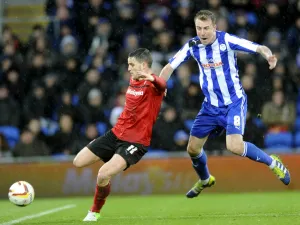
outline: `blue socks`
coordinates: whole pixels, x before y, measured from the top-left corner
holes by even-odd
[[[207,158],[206,154],[203,149],[202,150],[199,155],[195,156],[196,157],[191,157],[192,163],[193,163],[193,167],[197,173],[200,179],[200,180],[204,181],[209,179],[210,176],[207,164]]]
[[[271,165],[273,160],[270,156],[260,149],[253,144],[249,142],[244,142],[244,153],[241,155],[244,157],[246,157],[254,161],[258,162],[263,163],[269,166]]]
[[[274,167],[273,159],[270,156],[250,142],[244,142],[244,152],[241,156],[246,157],[254,161],[258,162],[263,163],[272,168]],[[202,183],[207,183],[209,179],[210,175],[207,164],[207,157],[205,152],[202,148],[202,150],[199,155],[192,157],[191,158],[193,166],[193,167],[198,175]]]

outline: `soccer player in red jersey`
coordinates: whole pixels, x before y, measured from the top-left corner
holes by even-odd
[[[110,179],[115,175],[135,164],[142,158],[147,151],[147,147],[150,143],[152,133],[152,129],[158,115],[164,95],[166,84],[165,80],[153,74],[151,70],[152,58],[150,51],[144,48],[139,48],[128,55],[128,70],[131,75],[129,86],[126,93],[126,100],[124,109],[115,126],[104,135],[94,140],[81,150],[74,159],[73,164],[77,167],[84,167],[92,164],[100,160],[106,163],[99,169],[95,191],[93,204],[87,215],[83,221],[97,221],[100,217],[100,211],[103,206],[110,191]]]

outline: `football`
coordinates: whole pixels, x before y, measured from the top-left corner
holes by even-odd
[[[34,199],[35,193],[32,185],[25,181],[18,181],[10,186],[8,195],[10,202],[18,206],[26,206],[32,203]]]

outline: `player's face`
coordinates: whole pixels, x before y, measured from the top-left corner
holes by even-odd
[[[205,20],[196,19],[195,22],[196,31],[197,35],[200,39],[200,40],[203,45],[207,45],[213,43],[216,37],[216,24],[213,24],[212,20],[211,19]]]
[[[139,63],[135,58],[131,57],[129,57],[128,60],[128,70],[133,79],[138,79],[138,75],[137,73],[138,71],[142,71],[143,69],[143,63]]]

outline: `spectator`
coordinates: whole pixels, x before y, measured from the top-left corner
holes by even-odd
[[[62,115],[66,114],[70,115],[76,124],[77,123],[82,122],[82,117],[81,119],[80,114],[77,106],[74,106],[72,103],[72,96],[71,92],[67,91],[64,91],[61,96],[61,102],[62,103],[58,104],[58,108],[56,111],[56,115],[59,119]]]
[[[110,122],[111,126],[114,126],[116,123],[118,119],[124,108],[125,104],[125,94],[121,93],[116,97],[116,102],[114,107],[112,109],[110,116]]]
[[[33,83],[32,90],[26,97],[24,101],[23,108],[24,115],[23,116],[25,120],[25,121],[29,121],[30,119],[35,118],[45,117],[46,115],[46,110],[47,104],[46,97],[45,88],[43,84],[39,82]]]
[[[74,123],[71,116],[67,114],[63,114],[59,119],[59,131],[52,136],[49,137],[47,141],[48,142],[51,149],[51,154],[54,155],[68,155],[72,152],[71,151],[72,144],[74,140],[78,139],[78,134],[76,129],[74,129]]]
[[[20,75],[19,71],[15,68],[11,68],[8,72],[7,70],[6,76],[4,78],[5,81],[11,97],[15,100],[20,104],[22,103],[24,94],[25,94],[24,83]]]
[[[11,153],[10,148],[7,141],[5,137],[1,132],[0,135],[0,158],[7,157],[11,157],[12,155],[12,151]]]
[[[48,70],[48,66],[47,68],[46,63],[45,57],[44,55],[40,53],[37,53],[32,56],[31,62],[32,63],[28,64],[28,68],[26,72],[24,77],[26,86],[26,91],[28,91],[28,90],[32,84],[33,83],[40,81],[42,77],[43,77],[47,74]]]
[[[87,102],[87,96],[90,90],[94,88],[100,88],[101,84],[101,76],[99,72],[95,69],[91,69],[89,70],[88,70],[85,76],[85,80],[82,82],[78,88],[77,92],[79,95],[80,104],[86,104]]]
[[[48,147],[47,147],[45,143],[35,138],[35,135],[27,128],[22,131],[19,144],[17,143],[13,150],[13,156],[16,157],[20,157],[39,156],[45,156],[49,155],[50,152]]]
[[[29,49],[28,50],[27,56],[26,58],[27,64],[31,64],[30,63],[34,55],[38,53],[43,55],[45,58],[45,63],[46,67],[54,67],[57,61],[57,56],[54,51],[52,51],[49,45],[49,44],[44,36],[42,36],[35,38],[35,39],[32,44],[34,45]]]
[[[19,123],[20,119],[20,110],[19,106],[15,100],[10,96],[9,97],[9,92],[6,85],[4,83],[0,83],[0,126],[14,126],[16,127],[20,125]]]
[[[31,131],[34,136],[34,138],[42,142],[46,142],[47,141],[46,137],[41,131],[41,120],[40,122],[39,118],[34,118],[30,120],[26,127],[27,129]]]
[[[255,87],[254,82],[254,77],[246,74],[241,79],[242,85],[244,89],[248,99],[247,101],[249,102],[248,105],[248,111],[249,115],[251,118],[254,117],[261,112],[261,107],[262,103],[260,98],[256,98],[259,93]]]
[[[88,124],[85,129],[84,134],[79,137],[78,139],[74,140],[74,141],[71,148],[71,154],[74,155],[75,155],[84,147],[90,142],[97,138],[99,134],[98,133],[96,126],[96,124]]]
[[[264,146],[264,134],[265,130],[263,126],[258,126],[256,122],[255,124],[255,119],[257,119],[258,115],[254,115],[249,113],[249,110],[247,113],[246,122],[247,126],[245,130],[244,137],[246,139],[257,146],[262,147]]]
[[[60,88],[59,86],[58,75],[54,73],[48,73],[47,75],[43,77],[43,85],[45,88],[45,99],[46,103],[45,110],[45,117],[50,118],[52,118],[54,111],[55,108],[59,98]]]
[[[80,83],[80,82],[83,78],[83,75],[80,73],[79,68],[79,60],[75,57],[71,57],[66,59],[65,59],[62,66],[62,71],[59,78],[59,84],[64,90],[73,92],[74,94],[76,91],[76,89]]]
[[[175,149],[175,144],[173,138],[175,134],[178,130],[180,130],[184,129],[183,121],[179,117],[178,113],[174,107],[169,106],[164,109],[164,110],[159,118],[153,128],[153,137],[151,145],[152,148],[160,149],[164,149],[168,151],[173,151],[174,147]]]
[[[174,145],[173,151],[184,151],[188,143],[189,137],[189,136],[184,130],[180,130],[176,132],[174,136],[174,141],[175,147]]]
[[[182,114],[183,119],[190,119],[195,118],[199,111],[199,109],[204,98],[204,96],[200,88],[198,83],[190,83],[183,95],[184,97],[182,98],[184,98],[182,106],[183,108],[183,116]]]
[[[108,125],[109,124],[108,120],[105,115],[104,110],[104,108],[102,104],[102,94],[100,90],[98,89],[91,89],[88,94],[88,98],[87,96],[88,101],[87,104],[85,104],[81,105],[79,109],[83,118],[84,123],[92,123],[103,122],[107,124]]]
[[[264,123],[267,127],[267,131],[270,133],[274,133],[290,131],[295,120],[296,114],[295,108],[295,104],[291,102],[285,102],[285,97],[283,92],[279,90],[273,93],[271,102],[268,102],[263,105],[262,118],[262,119]]]
[[[89,41],[86,43],[91,43],[90,47],[89,48],[88,54],[93,55],[95,55],[96,51],[96,49],[100,46],[106,49],[108,49],[110,45],[112,40],[111,41],[112,26],[110,22],[107,18],[100,18],[96,27],[94,36],[93,33],[86,35],[89,35],[88,38]]]
[[[300,39],[299,41],[300,33],[300,16],[298,16],[295,21],[294,25],[288,30],[287,35],[287,43],[289,51],[292,57],[296,57],[296,56],[300,49]]]

